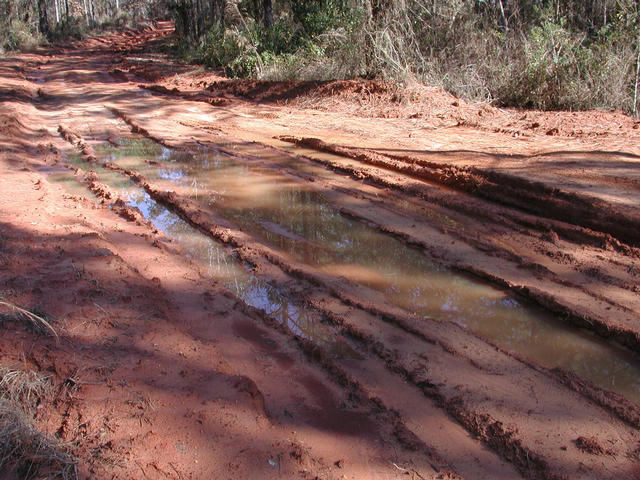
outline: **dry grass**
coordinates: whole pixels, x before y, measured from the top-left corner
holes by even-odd
[[[0,398],[8,401],[15,405],[19,405],[26,411],[32,411],[37,405],[40,399],[47,397],[50,392],[51,388],[49,377],[34,371],[23,371],[0,367]]]
[[[69,446],[61,441],[38,430],[33,424],[30,412],[34,411],[41,400],[49,395],[51,387],[48,377],[32,371],[23,371],[0,367],[0,470],[18,478],[30,479],[37,476],[40,478],[73,479],[77,478],[76,466],[77,460],[70,452]]]
[[[57,332],[55,330],[47,320],[40,315],[38,315],[28,310],[24,309],[6,301],[0,300],[0,305],[15,313],[20,317],[29,321],[36,330],[44,333],[48,333],[58,338]]]
[[[258,71],[248,70],[244,74],[254,72],[259,79],[283,81],[304,80],[337,80],[358,77],[372,78],[409,84],[416,82],[441,87],[459,97],[504,106],[550,110],[618,109],[629,113],[637,112],[640,63],[640,42],[637,38],[638,9],[627,0],[617,3],[619,18],[612,12],[606,28],[591,30],[583,25],[596,25],[600,20],[575,17],[587,14],[578,8],[580,3],[565,6],[567,11],[560,13],[541,5],[558,5],[563,2],[536,2],[538,6],[519,0],[510,1],[509,28],[504,28],[505,16],[489,7],[496,2],[467,2],[463,0],[404,0],[386,3],[387,7],[375,17],[371,14],[368,0],[356,0],[347,21],[311,38],[295,52],[280,54],[265,52],[265,66]]]
[[[59,440],[49,436],[35,428],[28,415],[12,402],[5,399],[0,399],[0,471],[7,472],[14,472],[17,477],[27,479],[34,478],[37,474],[38,478],[55,478],[64,480],[77,478],[76,463],[75,457],[69,452],[69,448]]]
[[[68,480],[77,478],[77,459],[71,454],[69,445],[37,429],[33,422],[33,415],[42,402],[51,396],[51,384],[48,377],[37,372],[13,369],[0,366],[0,472],[6,473],[9,478],[31,479],[36,478],[59,479]],[[26,319],[37,331],[53,335],[57,338],[57,334],[45,317],[0,299],[0,307],[11,312],[10,318]]]

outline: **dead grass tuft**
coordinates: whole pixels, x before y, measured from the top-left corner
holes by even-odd
[[[49,381],[49,377],[34,371],[29,371],[15,370],[3,367],[0,367],[0,399],[6,400],[15,405],[20,405],[24,410],[29,411],[34,410],[41,399],[47,397],[51,390],[51,385]]]
[[[39,315],[37,314],[8,302],[0,300],[0,306],[4,307],[14,313],[19,317],[23,318],[29,321],[36,330],[42,333],[48,333],[55,337],[58,339],[57,333],[50,323],[45,319],[43,315]]]
[[[69,446],[59,440],[40,431],[33,425],[29,412],[33,412],[42,399],[50,395],[51,385],[48,377],[33,371],[16,370],[0,366],[0,471],[10,472],[21,478],[29,479],[34,477],[63,479],[64,480],[77,478],[76,466],[77,460],[70,452]]]
[[[69,447],[59,440],[49,436],[35,428],[27,415],[12,402],[5,399],[0,399],[0,471],[7,472],[14,472],[20,478],[30,479],[37,475],[42,478],[52,478],[69,480],[77,478],[77,459],[69,452]]]

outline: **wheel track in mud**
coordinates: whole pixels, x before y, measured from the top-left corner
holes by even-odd
[[[614,340],[636,351],[640,351],[640,316],[634,311],[610,298],[579,283],[568,281],[541,265],[481,238],[474,238],[453,228],[444,227],[444,234],[457,238],[480,251],[532,272],[535,277],[548,282],[548,286],[542,289],[532,285],[498,275],[487,265],[481,268],[471,263],[468,258],[460,259],[447,254],[445,250],[436,248],[412,233],[391,228],[369,216],[337,204],[340,211],[361,221],[367,222],[382,231],[389,233],[408,244],[420,247],[455,270],[473,275],[500,287],[511,291],[541,306],[569,324],[592,331],[605,339]],[[429,205],[436,205],[472,218],[485,217],[489,224],[502,225],[506,231],[517,231],[518,224],[538,232],[543,236],[555,231],[570,242],[584,243],[600,248],[610,247],[621,254],[640,259],[640,250],[620,243],[610,235],[551,219],[545,219],[515,210],[511,207],[499,207],[490,214],[483,214],[483,200],[472,197],[460,198],[460,194],[448,191],[421,181],[406,182],[406,177],[397,180],[380,175],[376,169],[387,170],[383,165],[359,166],[300,155],[295,157],[323,166],[340,173],[349,175],[358,180],[369,181],[400,193],[414,195]],[[554,290],[581,291],[585,298],[595,299],[603,306],[597,311],[589,311],[576,302],[569,304],[558,300]],[[169,148],[178,148],[169,142],[152,134],[122,111],[111,107],[112,112],[129,125],[132,131],[143,135]],[[215,144],[211,147],[233,157],[238,153]],[[613,318],[605,306],[613,306],[623,314]],[[288,169],[289,173],[300,178],[309,180],[312,176]],[[635,288],[628,282],[620,282],[622,289]],[[256,160],[249,155],[241,155],[245,158]],[[348,191],[345,195],[354,195],[354,191]],[[264,146],[266,152],[274,147]],[[416,223],[422,222],[416,218]]]
[[[298,138],[283,135],[281,140],[358,160],[364,163],[393,170],[420,179],[431,181],[505,205],[515,207],[523,211],[533,213],[541,217],[557,220],[604,233],[635,247],[640,246],[637,233],[640,228],[640,218],[632,217],[620,211],[610,212],[602,201],[578,194],[547,186],[542,183],[528,180],[517,176],[475,167],[460,167],[404,155],[383,154],[375,150],[345,147],[328,143],[316,138]],[[621,248],[620,244],[609,237],[604,237],[617,248]]]
[[[385,342],[377,339],[374,332],[365,333],[357,326],[350,323],[344,315],[337,315],[322,305],[322,296],[313,300],[307,299],[323,317],[341,330],[343,335],[355,340],[367,350],[373,352],[392,374],[398,374],[463,425],[504,458],[514,463],[527,478],[559,478],[542,457],[522,443],[514,431],[504,427],[504,423],[466,405],[461,398],[442,393],[428,377],[416,375],[406,363],[397,359],[398,354],[384,346]],[[402,315],[396,307],[386,311],[363,304],[356,298],[343,295],[340,288],[332,287],[321,277],[303,266],[292,266],[291,260],[283,260],[280,255],[265,247],[260,247],[243,233],[228,227],[220,227],[228,222],[220,218],[213,218],[188,200],[155,187],[139,174],[113,165],[104,165],[128,176],[146,190],[152,198],[162,203],[202,231],[224,243],[233,246],[245,262],[269,271],[275,266],[280,270],[280,274],[267,273],[266,278],[273,282],[274,278],[283,277],[279,287],[286,289],[290,284],[288,278],[296,278],[327,290],[343,305],[354,307],[374,318],[379,318],[394,327],[398,327],[424,342],[435,345],[453,356],[460,356],[459,352],[441,340],[430,338],[420,329],[409,326],[412,319],[402,320]],[[587,383],[571,381],[555,372],[534,366],[537,370],[593,400],[597,398],[606,398],[600,404],[637,428],[639,416],[638,411],[621,399],[612,400],[610,396]],[[318,357],[327,369],[326,356],[318,345],[310,345],[307,340],[299,339],[304,350],[314,352],[312,356]],[[63,131],[60,132],[82,148],[77,139]],[[341,370],[333,365],[330,369],[335,373]],[[139,132],[150,134],[139,127],[133,127]],[[299,295],[299,288],[295,288],[291,295]],[[347,374],[340,373],[339,378],[348,379]],[[265,258],[270,265],[264,266]],[[382,400],[373,400],[383,405]],[[472,359],[466,358],[470,363],[474,363]],[[341,380],[350,383],[355,380]],[[406,428],[405,423],[398,423]]]
[[[414,178],[429,181],[503,205],[513,207],[549,220],[554,220],[580,228],[566,231],[568,238],[592,241],[594,245],[610,245],[614,248],[629,252],[627,245],[638,248],[640,244],[637,233],[640,229],[640,218],[633,212],[617,209],[612,213],[604,201],[584,195],[548,186],[541,182],[528,180],[516,175],[475,167],[461,167],[408,155],[397,155],[366,148],[348,147],[329,143],[317,138],[282,135],[278,139],[316,150],[346,157],[371,165],[399,172]],[[228,101],[219,97],[212,97],[204,93],[185,93],[176,88],[170,89],[158,84],[138,86],[166,98],[177,97],[190,101],[207,103],[215,107],[225,105]]]
[[[341,213],[397,237],[408,245],[422,248],[437,260],[444,261],[450,268],[463,273],[468,273],[534,301],[546,309],[559,315],[562,319],[580,327],[584,327],[606,338],[613,338],[635,349],[639,337],[637,332],[626,330],[621,331],[591,317],[584,311],[573,309],[559,301],[553,296],[544,291],[524,285],[515,284],[491,273],[471,265],[454,262],[442,257],[421,240],[394,229],[341,205],[339,201],[334,201]],[[290,275],[312,281],[313,285],[321,285],[322,279],[317,277],[312,268],[301,265],[291,268],[292,262],[278,258],[278,254],[267,248],[262,254],[272,262],[285,270]],[[397,314],[370,308],[353,298],[349,298],[342,294],[342,290],[329,287],[325,284],[329,292],[347,304],[357,306],[381,317],[392,317]],[[155,137],[120,111],[112,109],[113,113],[125,121],[131,128],[133,132],[139,133],[169,148],[178,148],[169,142]],[[267,162],[267,166],[279,170],[283,170],[300,179],[313,181],[313,175],[285,166]],[[536,270],[537,265],[526,263],[521,257],[512,255],[509,251],[499,251],[498,255],[503,255],[525,268]],[[197,205],[193,204],[182,214],[190,218],[199,217],[202,212]],[[602,399],[598,386],[590,389],[582,388],[583,393],[589,391],[589,396],[593,399]],[[633,425],[637,425],[637,413],[625,414],[621,418]],[[238,153],[215,144],[211,148],[234,157]],[[614,403],[620,401],[628,406],[628,411],[636,411],[636,406],[617,395],[613,394],[617,399]],[[401,321],[396,321],[406,331],[417,334],[417,330],[409,327]],[[637,251],[624,245],[617,244],[623,251],[637,255]],[[629,312],[633,311],[608,299],[601,299],[606,302]],[[166,204],[174,209],[176,204],[175,199],[168,198]],[[165,196],[163,189],[152,189],[154,195]],[[242,154],[242,158],[249,160],[262,160],[250,155]],[[354,190],[345,189],[346,196],[357,195]],[[230,236],[220,235],[218,239],[228,243]],[[497,344],[480,336],[486,342],[502,350]],[[445,229],[446,234],[455,236],[458,232]],[[245,245],[248,239],[237,241],[236,246]],[[542,266],[538,266],[553,277],[555,274]],[[516,216],[513,212],[507,211],[505,217]],[[590,295],[594,294],[583,287],[579,288]],[[538,228],[547,229],[550,227],[537,224]],[[470,240],[462,235],[456,236],[462,240]],[[268,146],[261,146],[268,150],[278,150]],[[218,217],[218,224],[226,222]],[[391,312],[397,312],[398,308],[392,307]],[[561,284],[567,285],[567,281],[560,280]],[[616,406],[612,410],[621,411]],[[294,156],[298,158],[308,158],[303,156]],[[314,163],[319,160],[310,158]],[[341,188],[333,186],[337,191]]]
[[[370,393],[369,389],[337,364],[321,347],[309,340],[295,333],[285,325],[265,315],[263,311],[249,305],[238,299],[236,303],[237,307],[255,321],[293,339],[306,356],[326,371],[333,380],[351,395],[355,395],[361,405],[373,411],[379,411],[385,423],[389,425],[394,436],[405,449],[424,454],[434,471],[440,475],[438,478],[447,478],[453,480],[459,477],[433,447],[417,436],[406,426],[402,417],[396,410],[388,408],[382,400]],[[109,186],[99,182],[98,176],[92,172],[83,172],[82,168],[67,166],[78,174],[84,177],[84,183],[97,197],[103,199],[110,208],[125,219],[148,225],[150,229],[154,228],[136,208],[128,207]],[[186,221],[199,230],[221,241],[237,248],[241,245],[221,232],[215,236],[211,234],[211,229],[195,221],[178,207],[172,194],[164,192],[160,193],[152,188],[144,179],[134,172],[107,164],[101,164],[102,167],[114,170],[130,178],[145,189],[152,198],[177,213]],[[63,138],[80,150],[88,162],[97,163],[93,150],[81,137],[60,125],[59,132]],[[241,255],[244,261],[249,263],[257,257]],[[412,472],[419,475],[417,471]]]

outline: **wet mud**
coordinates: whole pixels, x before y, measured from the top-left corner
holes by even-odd
[[[273,281],[282,275],[273,271],[273,265],[291,277],[310,283],[306,288],[298,283],[292,290],[287,279],[280,285],[282,289],[289,289],[290,295],[303,296],[301,292],[320,287],[325,289],[345,305],[356,307],[364,312],[418,338],[423,342],[439,347],[438,357],[448,354],[454,358],[466,355],[453,345],[459,342],[444,341],[442,336],[433,336],[434,326],[424,326],[425,319],[420,320],[383,301],[363,301],[367,293],[359,293],[358,287],[332,277],[327,277],[311,268],[265,246],[232,225],[224,218],[202,209],[200,204],[154,185],[138,172],[119,167],[116,162],[111,161],[105,166],[122,172],[144,188],[149,195],[215,238],[236,248],[239,256]],[[314,307],[336,326],[341,326],[348,338],[354,338],[373,351],[384,363],[387,369],[402,375],[488,445],[514,464],[528,477],[535,478],[542,473],[541,478],[557,478],[545,460],[535,450],[527,446],[514,432],[503,428],[503,422],[487,414],[480,414],[463,399],[438,389],[431,378],[415,374],[415,367],[398,358],[398,354],[381,346],[389,343],[376,340],[364,333],[359,325],[327,308],[325,299],[322,306],[314,302]],[[592,386],[589,393],[600,392],[610,401],[598,403],[633,426],[636,407],[619,397],[608,395],[605,391]],[[557,372],[546,370],[521,357],[521,361],[552,378]],[[471,358],[466,358],[474,367],[482,370],[486,368]],[[570,382],[563,382],[583,394],[587,389],[578,387]],[[417,347],[416,354],[424,356],[423,347]],[[410,343],[405,339],[402,343],[406,352]],[[406,442],[406,434],[400,434],[398,438]],[[305,303],[309,303],[312,299],[306,296]],[[157,167],[158,161],[154,160],[152,164]],[[377,328],[374,336],[380,336]],[[496,374],[493,367],[490,374]],[[590,385],[583,380],[582,385]]]
[[[143,180],[146,190],[156,197],[161,190],[189,186],[184,193],[197,203],[190,209],[216,213],[211,223],[231,222],[234,227],[287,254],[307,268],[342,277],[362,287],[380,292],[385,301],[419,316],[450,320],[512,351],[552,368],[562,366],[607,388],[625,392],[634,400],[638,399],[640,373],[633,355],[601,345],[588,335],[577,335],[544,313],[523,305],[499,291],[452,273],[428,260],[424,253],[343,215],[306,184],[261,167],[253,167],[216,152],[204,152],[196,156],[160,148],[140,140],[122,140],[125,144],[115,149],[107,148],[102,157],[109,159],[110,167],[125,165],[143,172],[167,186],[149,187],[149,180]],[[172,198],[165,200],[172,209],[183,199]],[[137,151],[146,152],[141,158]],[[349,300],[361,304],[363,300]]]
[[[621,211],[602,201],[551,187],[516,176],[479,168],[468,167],[460,168],[449,164],[423,160],[412,156],[385,155],[369,150],[343,147],[325,142],[316,138],[299,138],[283,136],[281,140],[291,142],[305,147],[349,157],[364,163],[399,172],[414,177],[431,181],[491,200],[501,204],[512,206],[543,217],[562,221],[610,235],[613,239],[604,236],[603,240],[616,244],[615,238],[631,246],[639,247],[640,241],[637,233],[640,229],[640,220],[633,210]]]

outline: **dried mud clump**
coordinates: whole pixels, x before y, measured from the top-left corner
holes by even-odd
[[[578,449],[586,453],[596,455],[600,455],[605,452],[603,448],[599,443],[597,439],[593,436],[589,437],[580,436],[574,441]]]

